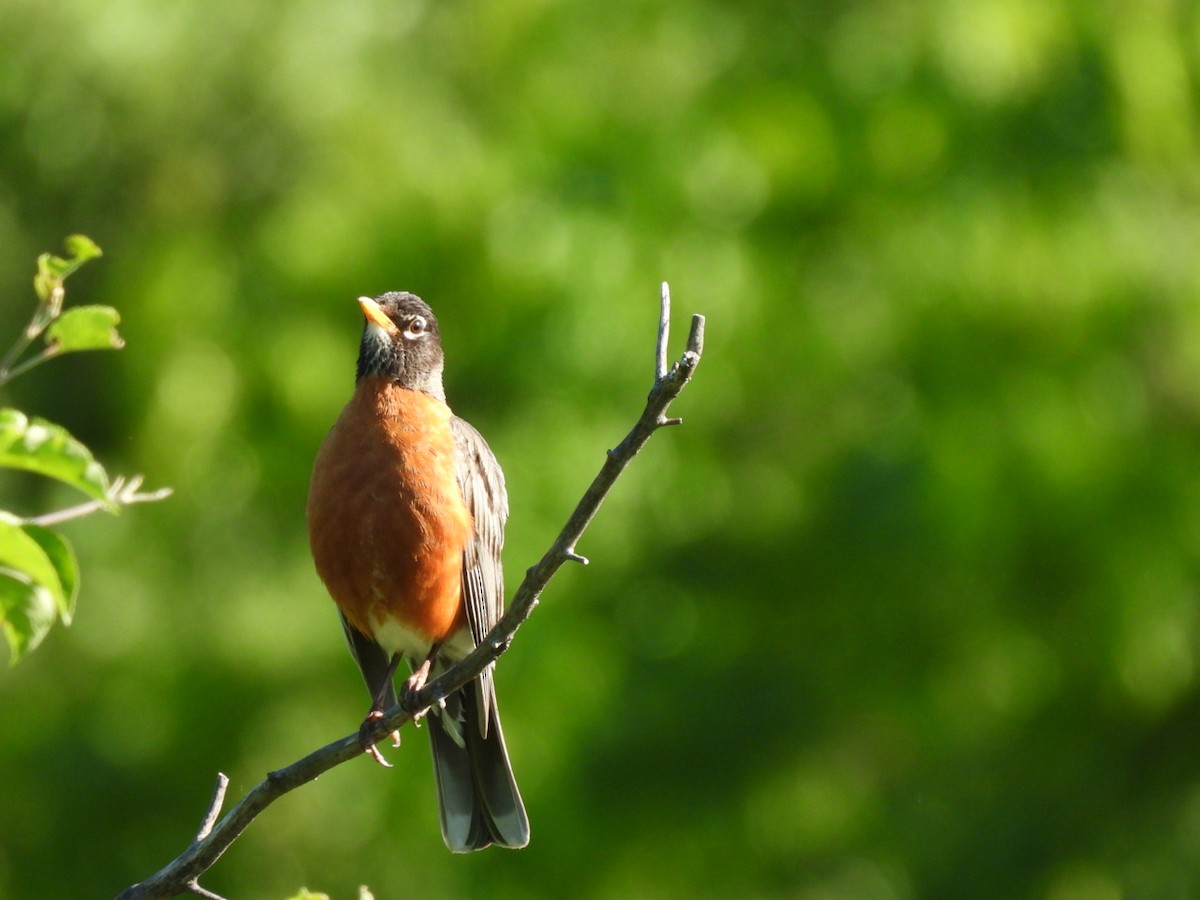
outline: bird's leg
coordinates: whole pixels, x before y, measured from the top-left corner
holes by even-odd
[[[440,643],[433,643],[425,659],[413,672],[401,688],[400,697],[402,705],[414,713],[414,724],[418,723],[427,710],[415,710],[416,696],[427,682],[432,665],[437,656],[440,649]]]
[[[359,730],[359,740],[364,752],[368,753],[376,762],[385,767],[392,767],[383,757],[369,737],[369,732],[374,722],[383,717],[387,702],[387,698],[394,674],[401,658],[398,653],[393,655],[380,686],[373,699],[372,705]],[[392,743],[394,747],[399,747],[401,742],[399,730],[391,732]]]

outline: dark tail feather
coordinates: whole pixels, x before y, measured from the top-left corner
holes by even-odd
[[[446,709],[439,714],[431,714],[426,719],[431,739],[444,842],[452,852],[467,852],[493,845],[512,848],[526,847],[529,840],[529,823],[509,762],[494,695],[490,699],[489,723],[486,738],[479,732],[479,688],[477,684],[468,686],[447,699]],[[443,723],[442,716],[449,716],[460,725],[465,746],[460,746]],[[492,691],[490,680],[481,690]]]

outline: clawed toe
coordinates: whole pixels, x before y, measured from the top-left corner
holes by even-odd
[[[382,711],[373,709],[368,714],[360,726],[359,733],[359,742],[364,752],[371,756],[377,763],[384,767],[391,768],[391,764],[385,759],[375,745],[375,741],[371,737],[371,733],[374,723],[383,717]],[[393,747],[400,747],[400,735],[398,730],[391,733]]]
[[[415,669],[410,677],[403,684],[400,693],[400,699],[402,706],[413,714],[414,725],[419,725],[420,719],[428,712],[427,708],[418,707],[418,695],[427,682],[433,658],[432,655]]]

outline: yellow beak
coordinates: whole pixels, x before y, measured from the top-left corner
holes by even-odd
[[[367,321],[383,329],[387,334],[392,335],[398,331],[397,327],[388,317],[375,301],[366,297],[359,297],[358,303]]]

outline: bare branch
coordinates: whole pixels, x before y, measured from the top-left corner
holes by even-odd
[[[536,564],[529,568],[505,615],[470,654],[427,685],[415,697],[412,709],[398,704],[374,722],[368,737],[377,742],[413,719],[413,714],[437,705],[496,661],[510,645],[517,631],[532,612],[549,581],[565,561],[588,562],[574,549],[617,479],[658,428],[673,421],[665,418],[667,408],[691,379],[702,354],[704,317],[694,315],[684,355],[668,370],[665,363],[669,293],[664,282],[656,359],[656,377],[642,414],[627,436],[606,455],[605,462],[550,548]],[[140,900],[172,897],[184,892],[217,899],[198,884],[199,876],[209,869],[263,810],[281,796],[314,779],[335,766],[363,755],[358,732],[326,745],[285,768],[271,772],[213,826],[209,820],[217,817],[225,791],[220,780],[200,835],[181,855],[149,878],[124,890],[116,900]]]
[[[202,840],[209,835],[219,815],[229,783],[229,778],[223,772],[218,774],[209,808],[197,833],[196,840]]]
[[[670,300],[669,285],[664,281],[661,286],[660,299],[660,317],[656,353],[655,382],[661,381],[667,375],[667,359],[669,335]]]

